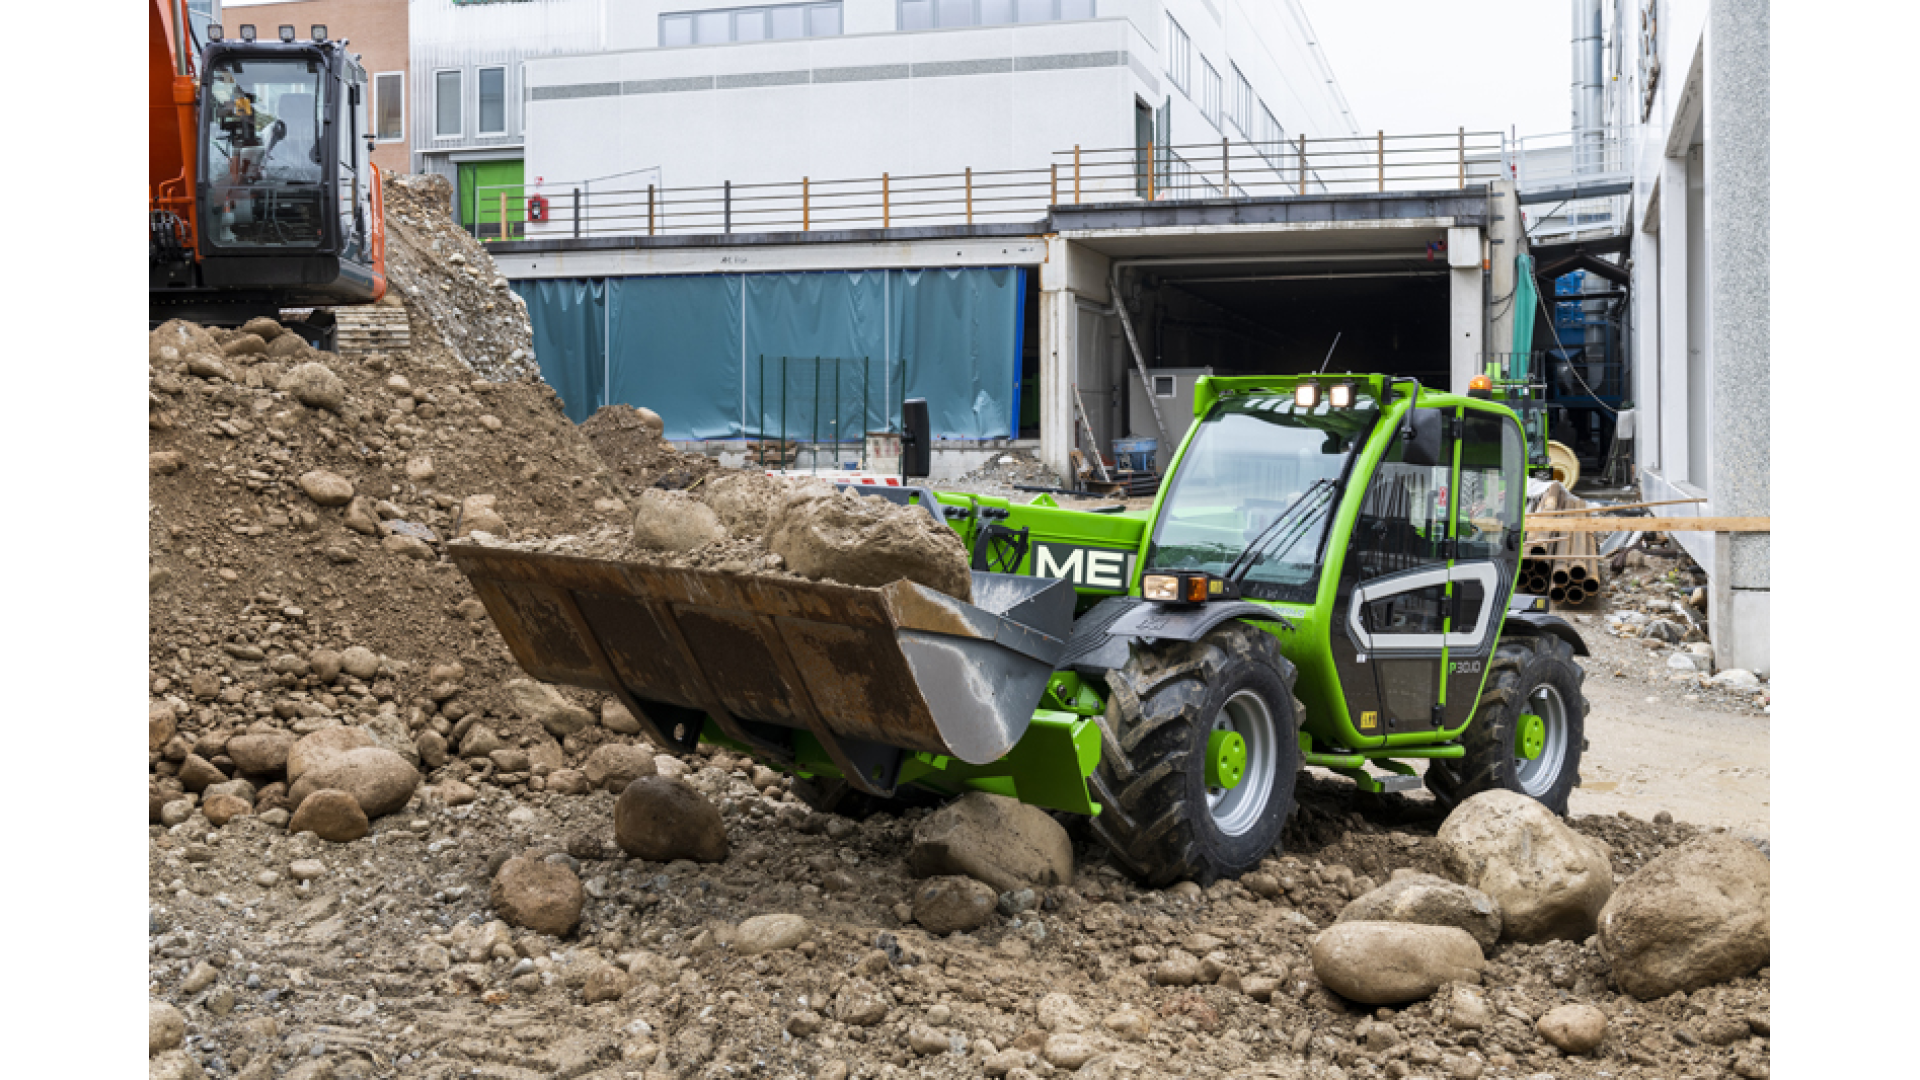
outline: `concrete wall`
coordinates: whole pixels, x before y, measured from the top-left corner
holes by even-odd
[[[1765,0],[1671,0],[1661,5],[1659,78],[1648,117],[1635,129],[1635,253],[1636,401],[1642,412],[1635,449],[1646,499],[1705,498],[1707,502],[1675,508],[1676,515],[1761,516],[1770,515],[1769,136],[1769,6]],[[1770,544],[1768,533],[1694,533],[1674,536],[1710,575],[1710,624],[1717,666],[1767,672],[1770,667]],[[1644,71],[1631,65],[1630,112],[1638,115]]]

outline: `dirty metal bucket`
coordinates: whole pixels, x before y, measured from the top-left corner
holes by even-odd
[[[971,605],[905,580],[877,589],[702,570],[687,570],[457,543],[447,550],[474,587],[520,666],[535,679],[614,693],[660,745],[691,747],[708,717],[728,737],[773,760],[793,761],[795,731],[811,733],[855,788],[890,794],[902,751],[928,752],[979,765],[1000,759],[1021,739],[1066,643],[1075,595],[1069,582],[974,571]]]

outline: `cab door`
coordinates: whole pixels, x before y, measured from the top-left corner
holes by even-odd
[[[1330,642],[1356,732],[1367,738],[1432,730],[1441,718],[1451,581],[1449,559],[1453,513],[1455,434],[1448,420],[1454,410],[1419,409],[1425,439],[1397,431],[1369,481],[1345,552]]]
[[[1455,450],[1457,461],[1449,586],[1451,592],[1446,633],[1444,728],[1451,729],[1466,723],[1477,700],[1494,649],[1519,560],[1525,480],[1525,458],[1520,429],[1513,420],[1493,411],[1463,408]]]

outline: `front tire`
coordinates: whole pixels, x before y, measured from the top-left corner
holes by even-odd
[[[1453,805],[1485,790],[1504,789],[1530,796],[1558,815],[1566,815],[1572,789],[1580,784],[1578,769],[1585,743],[1584,720],[1590,708],[1581,689],[1586,672],[1574,661],[1571,646],[1555,636],[1542,636],[1504,640],[1497,648],[1473,719],[1461,740],[1467,752],[1459,759],[1434,761],[1427,773],[1427,786],[1446,804]]]
[[[1292,805],[1298,766],[1298,712],[1292,692],[1296,674],[1273,636],[1241,621],[1224,623],[1198,641],[1133,646],[1128,664],[1107,674],[1111,694],[1102,720],[1102,761],[1089,781],[1093,798],[1103,806],[1090,828],[1121,866],[1143,884],[1158,887],[1186,878],[1204,885],[1251,870],[1275,848]],[[1236,786],[1209,785],[1208,756],[1216,731],[1237,734],[1245,745],[1245,770]]]

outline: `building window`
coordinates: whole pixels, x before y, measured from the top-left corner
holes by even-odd
[[[1217,128],[1225,128],[1220,112],[1222,83],[1220,74],[1214,66],[1203,57],[1201,62],[1200,93],[1199,106],[1204,116]]]
[[[1258,132],[1256,138],[1260,142],[1262,154],[1278,169],[1282,157],[1285,134],[1281,126],[1268,108],[1262,104],[1259,111]]]
[[[478,69],[478,135],[505,135],[507,130],[506,117],[506,69],[502,67],[486,67]]]
[[[1189,36],[1172,17],[1168,16],[1166,20],[1166,72],[1171,83],[1183,92],[1190,94],[1190,71],[1191,49]]]
[[[1254,96],[1249,82],[1236,65],[1230,65],[1232,73],[1232,87],[1227,103],[1228,117],[1239,129],[1243,135],[1250,138],[1253,130],[1252,120]]]
[[[1094,18],[1096,0],[898,0],[898,27],[903,31],[1045,22]]]
[[[459,137],[462,133],[462,73],[456,70],[435,72],[435,137]]]
[[[373,129],[377,140],[382,142],[403,141],[405,137],[404,124],[405,111],[404,104],[404,73],[400,72],[377,73],[373,78]]]
[[[673,47],[809,37],[837,36],[841,34],[841,1],[798,3],[660,15],[660,47]]]

